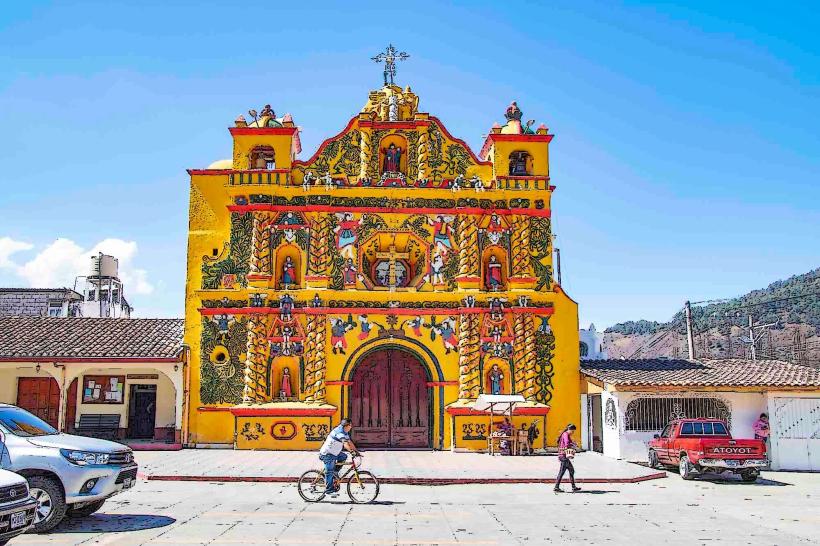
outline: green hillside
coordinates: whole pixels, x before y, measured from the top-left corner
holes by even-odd
[[[778,328],[782,329],[787,324],[804,324],[813,327],[816,333],[820,333],[820,267],[808,272],[771,283],[768,287],[750,292],[742,296],[703,306],[693,305],[692,312],[695,332],[714,328],[720,331],[726,331],[732,326],[745,327],[748,323],[748,315],[751,313],[756,323],[773,323],[778,321]],[[682,310],[673,319],[669,324],[643,320],[622,322],[606,329],[604,333],[617,333],[625,335],[635,335],[652,334],[668,327],[673,324],[678,324],[678,331],[685,332]]]

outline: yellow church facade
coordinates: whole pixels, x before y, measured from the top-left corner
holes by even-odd
[[[354,440],[363,447],[484,450],[493,427],[488,416],[472,408],[479,394],[522,394],[527,402],[516,406],[513,426],[537,429],[536,447],[551,446],[563,425],[580,422],[578,308],[553,279],[549,147],[552,137],[546,127],[521,123],[521,111],[514,102],[506,111],[504,124],[495,123],[478,155],[450,133],[438,118],[419,110],[419,99],[411,89],[393,85],[392,80],[369,94],[366,104],[339,134],[324,141],[310,158],[300,160],[299,131],[290,115],[278,118],[270,107],[238,117],[232,128],[233,158],[191,171],[185,339],[191,350],[187,428],[189,445],[231,445],[238,449],[317,450],[331,428],[346,416],[354,421]]]

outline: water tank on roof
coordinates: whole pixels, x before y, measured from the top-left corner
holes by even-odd
[[[115,257],[108,255],[101,254],[91,257],[91,263],[90,276],[108,277],[117,278],[118,276],[118,261]]]

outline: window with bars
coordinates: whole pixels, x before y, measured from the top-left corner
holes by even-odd
[[[656,398],[638,398],[628,403],[624,419],[625,431],[650,432],[660,431],[670,422],[676,419],[689,418],[709,418],[725,420],[731,429],[731,413],[729,408],[723,400],[717,398],[703,397],[658,397]]]

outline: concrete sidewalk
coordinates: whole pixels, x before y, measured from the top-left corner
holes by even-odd
[[[481,483],[553,483],[560,465],[556,455],[508,456],[490,456],[486,454],[424,451],[366,451],[364,455],[363,468],[371,471],[384,483],[437,485]],[[234,482],[294,482],[306,470],[321,467],[317,452],[287,451],[184,450],[175,452],[140,452],[135,454],[141,472],[147,480]],[[631,463],[611,459],[595,453],[579,453],[574,460],[577,482],[582,483],[632,483],[665,477],[666,473]]]

